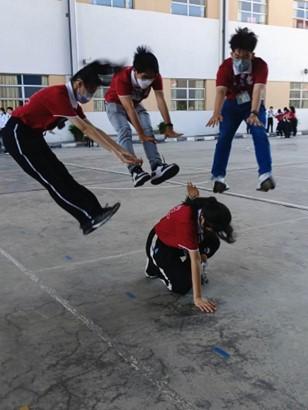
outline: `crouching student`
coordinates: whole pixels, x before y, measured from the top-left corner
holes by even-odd
[[[221,238],[229,243],[234,242],[230,211],[225,205],[217,201],[215,197],[204,198],[199,196],[199,190],[194,186],[188,183],[187,188],[188,195],[184,203],[170,210],[168,214],[157,223],[149,234],[146,245],[146,252],[148,259],[145,273],[148,278],[160,278],[170,291],[181,294],[186,294],[192,287],[194,303],[201,311],[210,313],[216,311],[216,303],[202,298],[201,283],[201,263],[214,254],[219,248]]]

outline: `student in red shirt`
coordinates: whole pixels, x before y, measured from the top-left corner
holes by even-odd
[[[265,127],[266,113],[263,101],[265,94],[265,86],[267,81],[268,69],[266,62],[255,56],[254,52],[257,42],[257,36],[246,28],[238,28],[230,40],[231,52],[231,57],[225,60],[218,69],[216,80],[216,95],[214,112],[206,126],[215,126],[219,124],[219,135],[216,146],[212,168],[212,178],[214,182],[213,191],[221,193],[230,188],[225,181],[226,171],[234,135],[243,120],[250,126],[250,130],[253,139],[258,166],[259,182],[257,190],[266,191],[276,188],[272,173],[270,146]]]
[[[83,186],[77,183],[67,170],[50,149],[44,138],[45,131],[53,129],[57,126],[62,128],[67,119],[89,137],[108,150],[114,153],[124,164],[137,164],[141,161],[113,141],[110,137],[90,123],[86,117],[80,105],[89,102],[99,86],[104,84],[104,75],[110,75],[120,68],[107,62],[105,63],[95,61],[77,72],[67,84],[52,86],[42,89],[33,95],[27,104],[14,110],[11,117],[2,132],[3,142],[7,150],[24,171],[34,178],[46,188],[56,203],[78,220],[83,234],[87,235],[109,220],[120,207],[120,202],[110,206],[102,207],[93,193]]]
[[[205,198],[199,197],[199,190],[190,183],[187,187],[188,196],[184,203],[170,210],[168,214],[157,223],[148,236],[146,247],[146,252],[148,259],[145,273],[148,278],[160,278],[170,291],[182,294],[186,293],[193,287],[194,304],[203,312],[212,312],[216,311],[216,303],[202,298],[201,283],[201,262],[212,256],[217,250],[220,244],[219,237],[229,243],[234,242],[233,231],[231,224],[231,214],[228,208],[213,197]]]
[[[165,137],[177,137],[183,135],[174,131],[163,92],[163,86],[157,59],[146,47],[138,47],[134,57],[133,66],[123,68],[121,71],[114,75],[110,87],[105,95],[106,109],[107,114],[110,121],[117,133],[119,144],[129,152],[134,153],[132,138],[132,132],[130,124],[134,127],[142,143],[152,171],[151,175],[143,170],[140,166],[129,165],[128,168],[132,176],[134,187],[141,186],[150,179],[152,184],[156,185],[178,174],[179,168],[177,164],[167,164],[163,162],[158,151],[149,114],[141,104],[141,100],[147,98],[152,88],[154,91],[158,108],[166,125]]]

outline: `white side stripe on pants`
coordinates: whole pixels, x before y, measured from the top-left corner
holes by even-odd
[[[27,157],[22,151],[18,140],[17,132],[18,124],[16,124],[14,128],[14,133],[16,145],[17,145],[20,155],[22,155],[34,172],[38,175],[40,179],[46,183],[54,192],[60,199],[69,205],[85,214],[87,218],[88,218],[92,221],[93,220],[92,216],[87,213],[87,211],[75,205],[66,199],[42,176],[35,168]]]
[[[158,268],[165,279],[163,281],[166,285],[168,289],[168,290],[172,291],[172,285],[168,277],[162,268],[158,266],[154,258],[154,252],[156,240],[158,239],[157,235],[155,234],[152,240],[152,242],[150,246],[150,254],[152,261],[157,268]]]

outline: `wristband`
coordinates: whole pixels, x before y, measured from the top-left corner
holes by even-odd
[[[253,114],[257,116],[259,115],[258,111],[254,110],[249,113],[252,114]]]

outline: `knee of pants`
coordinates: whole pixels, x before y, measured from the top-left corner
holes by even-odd
[[[120,128],[118,132],[118,138],[119,142],[124,142],[132,139],[132,132],[129,126],[124,126]]]
[[[190,277],[178,283],[172,283],[172,292],[184,295],[189,291],[191,290],[192,286],[192,284],[191,277]]]

